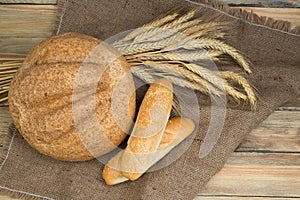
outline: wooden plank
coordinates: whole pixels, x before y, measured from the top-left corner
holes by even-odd
[[[243,9],[247,11],[256,13],[259,16],[264,16],[272,18],[276,20],[282,20],[291,22],[291,24],[292,28],[300,25],[300,9],[290,8],[264,8],[246,7],[242,7]]]
[[[198,195],[206,195],[240,196],[257,197],[262,196],[273,197],[294,197],[300,198],[300,154],[281,154],[259,153],[240,153],[235,152],[228,160],[227,163],[221,171],[216,175],[212,179],[205,187],[203,191]]]
[[[15,200],[16,198],[9,197],[2,195],[0,195],[0,200]]]
[[[253,130],[249,135],[248,134],[236,151],[239,152],[295,152],[300,152],[300,144],[299,146],[300,140],[299,134],[300,132],[300,128],[273,128],[263,127],[259,127]]]
[[[11,5],[0,5],[0,38],[13,38],[11,37],[20,38],[45,38],[51,36],[55,23],[56,16],[57,10],[57,6],[53,5],[15,5],[9,4]]]
[[[267,7],[300,7],[300,1],[298,0],[287,0],[289,1],[283,0],[222,0],[232,6],[250,6]]]
[[[57,2],[57,0],[0,0],[0,3],[15,4],[19,3],[19,4],[23,3],[21,4],[56,4]]]
[[[276,111],[266,119],[260,126],[260,127],[264,127],[283,128],[299,128],[300,123],[300,112],[296,111]]]
[[[300,152],[300,136],[299,138],[300,130],[300,96],[296,99],[288,102],[279,108],[271,115],[257,128],[247,135],[240,145],[236,151],[261,152]]]
[[[249,198],[248,196],[217,196],[213,195],[209,196],[204,196],[200,195],[202,196],[198,196],[193,200],[267,200],[295,200],[295,198],[291,198],[273,197],[253,197]]]
[[[46,39],[47,38],[17,38],[14,37],[10,38],[0,38],[0,39],[1,52],[5,52],[22,53],[27,53],[37,44],[42,41]]]
[[[248,135],[246,137],[240,145],[236,151],[241,151],[258,152],[262,151],[281,152],[300,152],[300,136],[299,138],[300,130],[300,111],[276,111],[266,119],[259,127],[255,129]]]

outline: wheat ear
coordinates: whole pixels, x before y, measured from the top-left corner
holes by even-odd
[[[236,82],[242,86],[245,91],[247,95],[247,97],[251,105],[256,105],[256,96],[254,91],[248,82],[245,78],[233,72],[229,71],[223,71],[219,72],[220,76],[225,79],[230,79]]]
[[[204,49],[208,49],[217,50],[222,52],[232,57],[246,72],[251,73],[250,65],[248,61],[243,57],[239,51],[232,47],[228,45],[221,41],[213,39],[207,38],[199,38],[197,39],[196,39],[201,45]]]
[[[8,99],[7,94],[9,90],[10,84],[14,75],[17,71],[19,67],[20,67],[22,62],[25,58],[25,56],[24,54],[12,53],[0,53],[0,56],[4,56],[0,58],[0,102],[6,101]]]
[[[148,30],[146,29],[149,28],[158,27],[170,21],[171,21],[176,18],[179,14],[175,13],[168,15],[164,17],[153,21],[149,23],[142,26],[142,28],[139,28],[134,30],[127,35],[123,38],[120,40],[116,41],[113,45],[118,45],[131,40],[138,36],[140,34]]]

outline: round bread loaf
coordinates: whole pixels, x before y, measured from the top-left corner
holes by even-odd
[[[35,149],[44,154],[60,160],[71,161],[85,161],[102,155],[112,150],[122,142],[126,136],[132,124],[132,120],[135,114],[135,89],[133,79],[130,73],[129,66],[126,61],[122,56],[116,58],[106,67],[102,75],[97,80],[94,94],[89,94],[89,86],[75,100],[77,104],[77,109],[84,109],[83,115],[74,117],[74,89],[79,70],[86,66],[82,64],[95,48],[104,42],[97,39],[86,35],[74,33],[68,33],[50,38],[37,45],[28,55],[12,81],[9,93],[9,107],[14,123],[27,142]],[[105,51],[102,46],[103,51],[98,52],[87,64],[91,69],[103,66],[102,62],[112,50]],[[86,111],[86,96],[91,95],[94,100],[95,109],[90,111]],[[95,116],[97,129],[95,126],[84,126],[91,123],[90,116]],[[77,124],[82,124],[83,130],[79,130]]]

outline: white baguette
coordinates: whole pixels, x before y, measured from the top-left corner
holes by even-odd
[[[120,163],[123,172],[122,175],[127,178],[131,180],[135,180],[139,178],[140,175],[146,171],[148,166],[153,162],[153,153],[157,151],[159,145],[161,140],[168,121],[172,106],[173,100],[173,90],[171,82],[165,79],[160,79],[151,84],[144,98],[139,110],[135,124],[130,137],[127,143],[127,146],[121,158]]]
[[[176,117],[169,120],[157,151],[151,154],[154,159],[150,160],[152,161],[146,166],[144,166],[144,169],[148,169],[152,166],[162,158],[168,153],[177,145],[181,142],[192,133],[195,128],[195,126],[192,120],[185,118]],[[126,162],[127,166],[121,165],[121,161],[126,151],[121,151],[110,160],[104,168],[103,173],[103,178],[108,185],[114,185],[129,180],[128,178],[123,175],[128,173],[128,168],[132,169],[136,163]],[[136,177],[140,177],[145,171],[143,172],[138,172],[134,173]],[[139,155],[135,155],[132,157],[141,156],[145,156],[141,154]],[[130,172],[131,174],[134,172]]]

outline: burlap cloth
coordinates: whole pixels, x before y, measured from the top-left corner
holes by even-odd
[[[246,109],[228,108],[225,123],[220,137],[211,153],[203,159],[199,159],[199,147],[207,130],[210,114],[210,106],[201,106],[201,118],[198,131],[190,148],[175,162],[163,169],[145,174],[142,178],[135,182],[128,182],[114,186],[106,186],[101,177],[102,164],[95,160],[82,163],[70,163],[58,161],[40,154],[29,146],[12,126],[9,133],[9,140],[5,145],[5,150],[1,163],[0,180],[1,193],[29,199],[41,198],[70,199],[193,199],[201,190],[211,177],[221,169],[230,153],[237,147],[245,135],[258,125],[275,109],[288,100],[296,97],[300,92],[300,37],[296,35],[299,29],[290,30],[288,23],[275,21],[270,19],[261,18],[249,13],[230,10],[225,4],[209,3],[205,5],[201,4],[196,6],[205,7],[207,13],[219,15],[214,20],[224,19],[232,21],[232,35],[226,41],[246,54],[254,64],[253,74],[247,77],[259,92],[259,101],[255,112]],[[66,2],[59,2],[59,17],[57,29],[59,33],[71,31],[88,34],[103,39],[122,31],[137,27],[168,11],[183,2],[182,0],[91,0],[87,1],[75,0],[70,0]],[[189,1],[183,3],[192,5]]]

